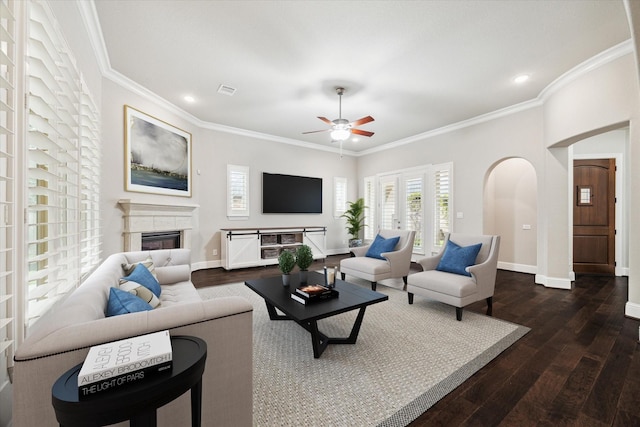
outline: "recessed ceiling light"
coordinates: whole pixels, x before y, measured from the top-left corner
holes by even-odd
[[[195,98],[193,96],[187,95],[182,98],[187,102],[191,103],[195,102]]]
[[[529,80],[530,76],[531,75],[526,74],[522,74],[515,77],[513,80],[516,84],[521,84]]]

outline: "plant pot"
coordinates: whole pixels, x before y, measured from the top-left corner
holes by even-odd
[[[349,242],[349,247],[358,247],[362,246],[362,239],[350,239]]]
[[[302,270],[299,272],[300,284],[307,284],[308,274],[307,275],[308,271],[306,270]]]
[[[288,287],[290,284],[291,280],[290,274],[282,274],[282,278],[283,286]]]

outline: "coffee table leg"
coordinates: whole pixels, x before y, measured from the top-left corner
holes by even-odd
[[[292,320],[287,316],[278,314],[274,305],[271,304],[265,300],[266,305],[270,320]]]
[[[201,427],[201,413],[202,391],[202,381],[200,380],[197,384],[192,387],[191,392],[191,407],[192,423],[192,427]]]
[[[150,410],[136,415],[130,420],[130,427],[156,427],[157,423],[157,416],[155,408],[154,410]]]
[[[357,340],[364,316],[366,307],[361,307],[359,311],[349,336],[345,338],[338,338],[328,337],[318,330],[317,321],[310,321],[305,328],[311,333],[314,358],[319,358],[329,344],[355,344]]]

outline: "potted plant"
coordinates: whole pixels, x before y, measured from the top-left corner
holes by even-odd
[[[282,273],[282,280],[284,286],[289,286],[290,282],[290,274],[296,264],[296,259],[293,253],[287,250],[283,250],[278,257],[278,264],[279,268]]]
[[[307,273],[309,268],[313,262],[313,254],[311,249],[308,245],[304,245],[299,246],[296,252],[296,262],[300,270],[300,284],[307,284]]]
[[[360,232],[364,225],[364,210],[366,207],[364,204],[364,198],[360,198],[353,202],[348,202],[349,208],[340,216],[346,218],[347,226],[347,231],[351,238],[349,242],[349,247],[362,246],[362,241],[359,237]]]

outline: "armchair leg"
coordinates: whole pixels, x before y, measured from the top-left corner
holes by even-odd
[[[341,272],[341,280],[344,281],[346,276],[346,274]]]
[[[374,291],[376,291],[377,282],[373,281],[371,283],[371,289]]]
[[[456,307],[456,319],[459,321],[461,321],[462,317],[463,308],[459,307]]]
[[[408,302],[409,304],[413,304],[414,296],[414,295],[415,294],[411,293],[406,294],[408,295]]]
[[[403,290],[406,290],[408,281],[407,283],[408,276],[403,276],[403,281],[404,283]]]
[[[486,300],[487,304],[487,310],[486,314],[489,316],[492,316],[492,297],[488,297]]]

